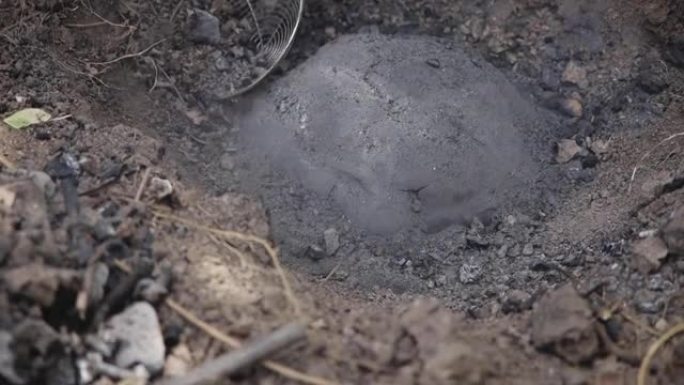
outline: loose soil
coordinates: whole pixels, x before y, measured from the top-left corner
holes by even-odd
[[[182,372],[222,353],[226,348],[161,303],[165,294],[226,333],[247,341],[294,319],[307,321],[310,341],[275,358],[301,371],[345,384],[633,384],[640,361],[655,336],[683,320],[682,288],[684,216],[681,207],[683,161],[680,133],[683,121],[684,6],[673,0],[596,2],[559,0],[435,1],[321,1],[309,4],[295,46],[275,74],[256,91],[238,100],[225,100],[225,63],[232,63],[241,39],[228,38],[214,46],[190,41],[193,7],[230,19],[220,1],[54,1],[0,4],[0,115],[35,106],[63,119],[15,131],[0,124],[0,155],[7,159],[0,168],[0,315],[0,378],[10,383],[87,383],[76,363],[94,351],[85,341],[136,300],[154,303],[164,340],[166,369],[155,376]],[[466,128],[493,121],[503,126],[512,115],[521,120],[511,137],[494,147],[533,158],[517,164],[544,184],[520,190],[500,177],[473,183],[476,198],[503,179],[504,193],[496,198],[492,215],[458,215],[429,232],[423,214],[444,212],[440,192],[433,207],[421,197],[422,185],[409,184],[378,217],[372,196],[359,187],[358,155],[350,159],[323,135],[348,130],[374,106],[368,102],[350,117],[341,109],[335,125],[318,115],[332,104],[308,89],[306,82],[317,83],[316,70],[342,52],[355,33],[374,37],[376,60],[394,56],[381,54],[396,41],[425,41],[432,57],[420,57],[424,73],[434,70],[451,77],[484,73],[489,82],[500,82],[529,115],[469,111]],[[656,358],[648,383],[674,384],[682,380],[682,341],[675,338]],[[313,147],[325,149],[347,166],[346,182],[315,183],[316,179],[281,160],[304,159],[328,172],[335,167]],[[279,248],[296,300],[292,299],[266,247],[205,228],[232,230],[270,240]],[[435,110],[431,97],[449,102],[490,99],[486,93],[467,100],[458,89],[441,87],[406,103],[425,114]],[[231,378],[235,383],[295,383],[262,367]],[[304,130],[311,135],[297,145],[279,141],[278,130],[289,123],[310,123],[309,118],[318,119]],[[299,98],[317,109],[302,120],[301,113],[285,105],[281,118],[272,118],[284,96]],[[385,194],[395,184],[395,175],[373,170],[366,182]],[[383,91],[395,85],[384,79],[394,68],[389,60],[375,78]],[[147,284],[166,282],[162,295],[150,290],[131,290],[145,277]],[[488,153],[477,167],[513,167]],[[99,268],[109,270],[99,293],[92,287]],[[116,261],[125,261],[137,272],[132,279],[118,269]],[[473,68],[449,68],[454,60],[472,59]],[[340,86],[340,107],[349,106],[347,85]],[[433,156],[449,159],[451,149],[443,143]],[[350,189],[346,195],[329,195],[330,185]],[[469,214],[481,214],[485,207],[475,198]],[[396,144],[390,154],[416,155]],[[525,191],[526,199],[508,199],[511,192]],[[77,296],[85,294],[91,307],[84,310]],[[438,125],[437,136],[447,136],[448,125]],[[274,143],[289,151],[273,157]],[[357,137],[359,149],[375,137]],[[37,324],[42,332],[32,336],[26,329]],[[272,140],[248,145],[250,136]],[[441,51],[440,45],[457,47],[455,54]],[[172,286],[163,278],[166,270],[174,277]]]

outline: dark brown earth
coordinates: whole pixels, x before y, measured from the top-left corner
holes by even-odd
[[[207,84],[220,85],[220,71],[210,60],[217,51],[189,39],[189,9],[215,10],[221,1],[27,1],[0,6],[0,117],[28,107],[42,108],[62,119],[15,131],[0,123],[0,375],[3,383],[70,384],[87,383],[78,364],[98,350],[88,341],[135,301],[153,303],[161,325],[146,336],[163,338],[165,370],[154,372],[146,362],[146,372],[158,377],[186,371],[227,349],[160,301],[167,295],[222,331],[245,341],[295,319],[309,325],[309,343],[279,355],[278,362],[341,384],[636,384],[638,366],[655,338],[684,320],[682,277],[684,271],[683,150],[680,133],[683,126],[684,6],[675,0],[593,2],[561,0],[423,1],[319,1],[308,5],[296,45],[273,79],[282,76],[340,34],[363,31],[432,35],[456,40],[498,68],[518,88],[563,122],[548,140],[548,165],[559,173],[552,209],[541,212],[508,212],[487,223],[469,223],[444,257],[409,249],[397,260],[370,249],[364,257],[318,255],[312,257],[285,249],[284,260],[296,300],[290,297],[265,247],[169,218],[163,212],[204,226],[274,239],[276,246],[290,242],[323,246],[323,234],[306,233],[302,240],[279,240],[279,222],[259,191],[248,191],[225,182],[236,137],[231,110]],[[682,377],[682,340],[674,337],[656,354],[647,384],[678,384]],[[260,367],[231,378],[231,383],[291,384],[297,382]],[[412,282],[403,290],[367,279],[357,284],[365,271],[382,272],[397,282]],[[120,362],[121,342],[108,345],[116,354],[97,353],[106,361],[134,371]],[[341,233],[342,244],[362,247],[368,240]],[[95,384],[121,383],[110,375],[100,375]],[[120,270],[122,261],[139,273],[131,277]],[[97,282],[97,272],[107,269],[110,276]],[[295,194],[294,205],[308,199]]]

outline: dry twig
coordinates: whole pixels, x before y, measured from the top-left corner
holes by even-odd
[[[278,329],[269,335],[235,351],[227,353],[201,365],[182,377],[162,381],[160,385],[198,385],[216,382],[220,377],[232,375],[245,368],[249,367],[282,350],[293,344],[306,338],[306,328],[300,324],[290,324]]]
[[[150,168],[147,168],[144,173],[134,199],[135,202],[140,202],[141,199],[148,181],[151,170]]]
[[[633,169],[630,179],[628,188],[628,192],[631,192],[633,182],[635,181],[637,171],[648,156],[652,154],[655,149],[668,142],[681,136],[684,136],[684,132],[678,132],[680,133],[673,134],[659,142],[642,156],[637,164]]]
[[[167,40],[165,38],[156,42],[144,49],[136,53],[128,54],[119,57],[108,61],[102,62],[85,62],[86,64],[95,65],[108,65],[116,63],[120,61],[132,58],[139,57],[145,54],[155,47]]]
[[[647,378],[651,367],[651,362],[658,351],[672,338],[679,334],[684,333],[684,322],[676,325],[667,331],[650,346],[642,361],[638,372],[637,385],[646,385]]]
[[[187,321],[197,327],[204,332],[219,341],[232,348],[238,348],[242,345],[240,341],[223,333],[217,329],[203,321],[171,299],[167,299],[166,304],[168,306]],[[296,381],[312,385],[338,385],[337,383],[321,378],[305,374],[281,364],[271,361],[264,361],[263,366],[283,376]]]

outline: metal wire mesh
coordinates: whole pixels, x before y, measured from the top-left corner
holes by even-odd
[[[302,17],[304,0],[227,0],[235,17],[243,21],[240,26],[246,28],[249,37],[245,44],[254,54],[249,63],[255,70],[245,74],[246,79],[241,79],[232,86],[231,96],[236,96],[244,93],[252,89],[268,75],[272,72],[291,47]]]

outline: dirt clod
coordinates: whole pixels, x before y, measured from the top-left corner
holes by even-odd
[[[589,305],[577,292],[571,285],[566,285],[554,291],[549,293],[540,299],[533,309],[531,335],[533,345],[540,349],[547,349],[570,363],[578,364],[592,359],[599,351],[599,341],[595,331],[593,313]]]
[[[632,247],[632,253],[635,265],[638,270],[644,273],[656,271],[660,268],[663,259],[667,257],[668,253],[668,247],[664,241],[659,237],[650,237],[637,241]]]

